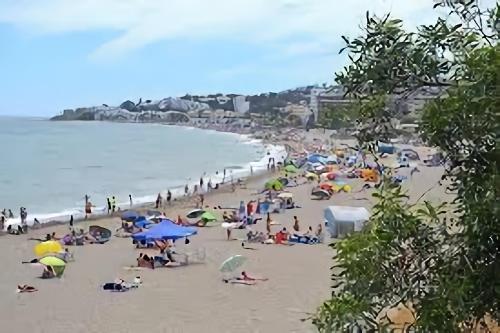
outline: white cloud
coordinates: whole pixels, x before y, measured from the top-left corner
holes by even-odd
[[[339,42],[340,34],[355,34],[364,17],[366,10],[382,14],[390,10],[394,15],[409,21],[410,26],[432,17],[432,0],[235,0],[0,0],[0,22],[14,25],[34,33],[48,34],[81,31],[116,31],[119,35],[99,46],[91,56],[98,58],[110,58],[161,40],[180,38],[229,38],[252,43],[275,43],[283,46],[283,55],[291,55],[320,52],[325,46],[331,49],[332,44]],[[296,40],[288,45],[284,42]]]

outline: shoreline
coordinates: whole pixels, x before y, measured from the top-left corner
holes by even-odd
[[[231,178],[235,183],[238,179],[249,181],[254,178],[258,178],[270,172],[263,165],[268,158],[273,158],[277,162],[282,162],[287,157],[288,153],[283,142],[259,139],[248,133],[242,133],[235,131],[224,131],[217,128],[203,128],[194,126],[176,125],[161,123],[137,123],[140,124],[156,124],[166,126],[173,126],[229,134],[242,139],[239,144],[258,144],[268,153],[264,155],[257,161],[250,161],[243,165],[229,165],[224,169],[229,171],[226,176],[222,176],[220,170],[218,174],[207,174],[200,170],[200,174],[203,178],[205,182],[204,186],[205,190],[199,191],[193,196],[192,191],[193,187],[198,184],[197,179],[191,180],[186,184],[190,190],[188,197],[188,201],[202,193],[207,196],[207,181],[210,179],[214,185],[218,184],[223,187],[231,183]],[[68,223],[72,215],[75,221],[91,220],[85,218],[85,210],[83,205],[81,208],[62,208],[58,212],[40,213],[31,213],[28,206],[28,215],[27,224],[30,229],[36,229],[62,224]],[[118,201],[116,205],[118,211],[123,211],[129,209],[141,209],[145,207],[153,210],[157,194],[161,193],[164,200],[168,189],[172,192],[172,202],[178,200],[182,201],[185,197],[183,184],[172,187],[167,187],[163,189],[154,190],[149,194],[133,198],[133,204],[131,207],[128,201]],[[95,205],[92,210],[92,219],[102,219],[111,216],[107,211],[107,207],[100,205]],[[6,219],[4,227],[0,232],[5,231],[9,225],[18,226],[21,222],[19,216],[10,219]],[[35,217],[40,223],[38,226],[33,228]]]

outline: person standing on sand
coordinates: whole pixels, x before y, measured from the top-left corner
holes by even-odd
[[[114,213],[116,209],[116,199],[114,195],[112,198],[112,203],[111,201],[112,205],[112,213]]]
[[[109,215],[111,211],[112,206],[111,203],[111,199],[108,197],[106,198],[107,202],[107,214]]]
[[[157,209],[161,207],[162,205],[162,197],[160,192],[159,191],[156,201],[155,208]]]
[[[92,204],[89,200],[86,202],[85,209],[85,219],[86,219],[91,215],[92,211]],[[109,214],[109,211],[108,212]]]
[[[299,221],[297,217],[297,216],[292,217],[294,218],[294,223],[293,228],[295,232],[299,232],[300,230]]]
[[[253,176],[253,167],[254,166],[250,165],[250,176]]]
[[[209,179],[207,185],[207,192],[210,192],[212,189],[212,183],[211,179]]]
[[[166,196],[167,203],[170,207],[171,204],[172,194],[170,190],[168,190],[167,193],[167,198]]]
[[[271,234],[271,223],[272,221],[270,217],[270,213],[268,211],[266,221],[266,230],[268,234]]]
[[[226,174],[226,170],[224,167],[223,172],[223,178],[222,183],[226,182],[225,181]]]
[[[131,208],[133,205],[133,201],[132,196],[133,195],[129,194],[129,203]]]
[[[189,188],[188,184],[186,184],[184,190],[184,195],[187,196],[188,196],[189,192]]]
[[[203,190],[203,188],[204,182],[203,177],[200,177],[200,182],[199,180],[200,188],[200,192],[204,191]]]

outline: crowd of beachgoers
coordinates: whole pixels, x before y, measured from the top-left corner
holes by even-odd
[[[291,315],[288,309],[289,322],[282,324],[289,331],[298,326],[298,331],[311,330],[310,324],[299,321],[329,295],[330,240],[356,231],[368,220],[371,203],[370,193],[375,190],[385,173],[390,170],[395,180],[409,185],[410,192],[416,189],[419,194],[424,192],[422,188],[438,180],[442,170],[438,167],[427,167],[419,156],[426,153],[425,149],[380,145],[380,163],[374,163],[373,159],[356,149],[352,141],[337,141],[319,134],[290,130],[279,134],[270,134],[270,140],[287,145],[288,155],[285,160],[269,160],[268,171],[243,179],[233,179],[213,185],[201,176],[198,186],[187,189],[184,196],[175,198],[159,193],[155,203],[135,206],[130,195],[130,208],[116,207],[113,195],[108,198],[108,215],[94,217],[90,197],[86,197],[86,219],[74,220],[40,229],[21,228],[20,232],[3,237],[0,242],[17,250],[6,261],[6,268],[17,273],[10,278],[3,278],[0,289],[14,284],[20,293],[34,293],[46,301],[66,302],[65,297],[55,292],[59,288],[83,296],[81,290],[90,288],[82,279],[86,276],[102,292],[122,292],[136,290],[162,289],[161,268],[182,271],[163,282],[170,288],[168,293],[179,308],[171,310],[188,321],[179,331],[201,328],[189,320],[188,302],[179,299],[183,294],[204,295],[205,299],[196,301],[207,306],[214,302],[229,314],[241,315],[224,290],[224,285],[243,285],[263,290],[251,296],[244,290],[233,290],[237,294],[247,298],[248,307],[259,314],[260,318],[268,318],[267,311],[284,311],[269,298],[282,299],[303,314]],[[243,331],[250,327],[258,327],[257,332],[281,326],[263,322],[245,314],[247,323],[229,319],[225,323],[213,323],[209,330]],[[137,300],[166,307],[168,303],[160,297],[146,301],[151,291],[133,292]],[[299,300],[289,293],[299,287],[298,283],[310,291]],[[39,276],[34,270],[24,271],[19,263],[40,268]],[[137,329],[146,327],[142,322],[131,325]],[[215,282],[200,283],[196,276]],[[113,318],[117,315],[109,308],[105,311]],[[54,331],[62,330],[62,325],[54,325]],[[274,293],[284,288],[286,295]],[[411,179],[418,176],[418,185]],[[218,296],[228,303],[224,306]],[[101,301],[95,304],[102,310]],[[35,323],[28,321],[26,328]],[[257,311],[254,304],[260,304]]]

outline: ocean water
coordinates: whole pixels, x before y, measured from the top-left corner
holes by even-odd
[[[17,218],[21,205],[27,208],[29,222],[35,217],[42,221],[64,218],[72,214],[80,218],[83,213],[85,193],[89,195],[91,202],[97,206],[95,212],[104,211],[105,197],[114,195],[122,208],[129,205],[128,194],[133,196],[134,204],[154,201],[158,192],[170,189],[175,195],[181,195],[185,184],[194,185],[203,176],[206,184],[209,178],[215,183],[221,181],[223,168],[227,169],[226,180],[248,175],[251,165],[255,172],[266,168],[269,154],[278,158],[284,155],[282,147],[265,146],[257,140],[252,140],[248,137],[235,134],[156,124],[141,124],[98,122],[52,122],[45,120],[21,118],[0,118],[0,209],[11,208]]]

